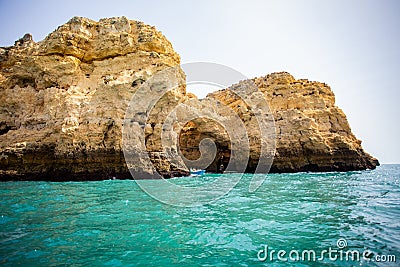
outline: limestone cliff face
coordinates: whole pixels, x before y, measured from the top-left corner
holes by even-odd
[[[304,79],[298,80],[288,73],[280,72],[253,79],[254,82],[263,93],[269,104],[274,117],[276,130],[276,151],[271,172],[325,171],[343,171],[373,169],[380,163],[372,157],[362,149],[361,142],[352,133],[345,115],[342,110],[335,106],[335,97],[328,85],[318,82],[312,82]],[[216,99],[221,102],[232,107],[243,118],[249,116],[249,112],[243,112],[244,103],[234,94],[235,89],[230,88],[207,95],[207,97]],[[249,171],[253,171],[252,167],[257,163],[257,156],[249,159]],[[250,150],[256,155],[259,148],[254,144]],[[224,134],[216,138],[221,143],[226,142]],[[248,131],[251,139],[252,131]]]
[[[0,179],[78,180],[120,178],[131,178],[123,156],[121,142],[121,131],[126,108],[132,96],[141,84],[154,74],[169,67],[179,65],[180,59],[169,41],[153,27],[123,17],[102,19],[98,22],[83,18],[75,17],[46,37],[43,41],[35,43],[29,33],[17,41],[13,47],[0,48]],[[166,95],[163,101],[164,109],[185,98],[185,88],[179,88]],[[164,175],[180,175],[188,173],[162,161],[155,164]],[[150,149],[150,158],[161,158],[160,151]],[[186,78],[182,72],[180,79]]]
[[[160,140],[164,130],[163,121],[178,104],[189,103],[222,121],[225,111],[218,112],[212,98],[232,108],[243,123],[249,136],[248,140],[250,147],[247,171],[252,172],[259,165],[270,159],[268,155],[260,160],[260,145],[276,143],[276,152],[271,171],[280,172],[308,171],[357,170],[375,167],[379,162],[363,151],[360,141],[355,138],[342,111],[336,107],[333,93],[326,84],[304,80],[295,80],[289,73],[276,73],[253,80],[262,93],[255,92],[252,98],[265,97],[271,107],[273,117],[266,113],[267,120],[275,120],[277,139],[259,139],[260,132],[256,125],[253,111],[234,93],[243,83],[209,95],[205,101],[198,100],[193,94],[185,94],[185,75],[179,66],[180,59],[169,41],[153,27],[123,17],[103,19],[97,22],[85,18],[75,17],[39,42],[34,42],[28,33],[11,47],[0,48],[0,180],[94,180],[116,178],[132,178],[125,160],[122,138],[126,112],[132,97],[145,82],[149,87],[152,95],[171,85],[173,89],[164,94],[151,110],[140,110],[130,116],[128,122],[137,125],[129,134],[133,139],[127,145],[131,151],[130,168],[143,175],[139,177],[152,176],[155,170],[165,177],[187,175],[189,170],[180,162],[168,161],[179,151],[189,160],[195,161],[200,155],[199,144],[205,137],[215,141],[217,150],[215,159],[203,159],[210,162],[209,171],[218,171],[221,164],[226,167],[232,155],[232,144],[227,131],[216,122],[205,118],[199,118],[183,124],[172,122],[180,144],[169,143],[163,148]],[[174,78],[148,84],[153,76],[171,67],[178,67]],[[144,132],[145,141],[142,145],[136,130]],[[143,152],[150,158],[151,162],[143,160]],[[140,107],[147,107],[140,102],[132,104]],[[182,111],[177,113],[178,117],[186,114]],[[242,140],[235,140],[237,146]],[[229,118],[225,122],[231,124]]]

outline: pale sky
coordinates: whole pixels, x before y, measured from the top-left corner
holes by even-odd
[[[399,115],[400,55],[400,1],[377,0],[373,1],[343,1],[339,0],[323,1],[216,1],[97,1],[11,1],[0,0],[0,46],[8,46],[28,32],[32,34],[35,41],[40,41],[48,34],[74,16],[81,16],[96,20],[104,17],[123,16],[155,26],[171,41],[175,50],[180,54],[182,63],[202,61],[222,64],[233,68],[251,78],[278,71],[288,71],[297,79],[303,78],[328,83],[336,96],[336,103],[346,114],[354,134],[360,139],[365,150],[379,159],[381,163],[400,163],[400,137]],[[201,96],[213,88],[205,88],[205,92],[195,92]]]

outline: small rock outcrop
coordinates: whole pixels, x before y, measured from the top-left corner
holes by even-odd
[[[214,107],[208,104],[208,100],[218,101],[234,110],[247,129],[250,148],[246,172],[253,172],[259,164],[271,158],[271,152],[266,159],[260,158],[260,144],[274,142],[275,157],[271,168],[272,172],[319,171],[340,171],[372,169],[379,165],[378,161],[363,151],[360,141],[352,134],[344,113],[335,104],[334,94],[326,84],[304,80],[295,80],[289,73],[275,73],[252,80],[262,93],[256,92],[253,97],[265,97],[273,114],[267,118],[275,122],[274,140],[260,140],[253,111],[234,93],[245,81],[226,89],[208,95],[206,100],[199,100],[192,94],[186,93],[185,75],[179,66],[181,57],[173,50],[171,43],[155,28],[123,17],[103,19],[97,22],[86,18],[75,17],[38,42],[34,42],[31,35],[27,34],[15,42],[14,46],[0,48],[0,180],[97,180],[114,178],[123,179],[132,179],[128,167],[143,175],[135,178],[152,177],[155,170],[164,177],[188,176],[188,170],[182,163],[168,160],[179,152],[190,160],[195,160],[201,155],[199,146],[202,139],[213,139],[217,149],[215,159],[210,161],[208,170],[217,172],[226,167],[232,155],[232,144],[226,131],[221,125],[205,118],[197,118],[182,125],[172,122],[173,128],[179,138],[179,144],[169,143],[167,148],[162,146],[160,139],[164,131],[163,121],[178,104],[189,102],[211,114]],[[151,110],[141,110],[131,115],[129,123],[137,125],[129,134],[133,140],[127,145],[132,151],[145,145],[145,150],[138,150],[127,165],[122,140],[126,111],[135,93],[156,74],[171,67],[178,68],[173,81],[156,81],[148,87],[155,93],[172,84],[178,85],[163,95]],[[145,140],[142,145],[134,129],[143,130]],[[136,156],[144,153],[150,158],[151,164]],[[132,103],[140,107],[144,103]]]

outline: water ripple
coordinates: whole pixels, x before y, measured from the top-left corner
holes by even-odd
[[[400,165],[385,165],[373,171],[342,173],[318,173],[268,174],[261,188],[252,194],[247,191],[251,176],[246,175],[230,193],[211,203],[199,207],[181,208],[161,204],[141,191],[134,181],[110,181],[63,183],[39,182],[6,182],[0,184],[1,203],[0,226],[0,264],[7,266],[21,265],[40,266],[72,265],[77,266],[95,265],[118,266],[146,266],[150,265],[173,266],[251,266],[259,264],[256,253],[266,245],[272,249],[292,250],[313,249],[318,251],[332,247],[336,248],[336,241],[340,238],[345,238],[350,249],[371,249],[376,254],[394,253],[400,261]],[[201,178],[177,178],[170,181],[185,186],[196,186],[211,182],[219,175],[207,175]],[[346,262],[325,260],[320,262],[291,262],[296,266],[349,266]],[[365,266],[380,265],[361,261],[356,265]],[[286,266],[283,262],[274,261],[272,266]],[[158,181],[151,181],[156,188]]]

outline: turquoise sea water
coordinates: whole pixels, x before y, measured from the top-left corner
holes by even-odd
[[[115,180],[92,182],[0,182],[0,266],[7,266],[176,266],[381,266],[400,266],[400,165],[383,165],[376,170],[344,173],[322,173],[268,174],[262,186],[254,193],[248,193],[248,176],[244,177],[230,193],[211,203],[202,206],[187,208],[176,207],[160,203],[143,192],[134,181],[123,181]],[[177,178],[172,181],[185,186],[216,179],[218,175],[208,175],[200,178]],[[266,245],[269,253],[273,250],[285,250],[287,262],[277,259],[276,253],[261,262],[256,255],[265,256]],[[349,250],[362,252],[367,251],[365,259],[361,256],[360,261],[344,258],[344,253]],[[318,257],[314,260],[296,258],[296,251],[301,255],[304,250],[314,250]],[[322,250],[338,249],[336,261],[326,256],[319,260]],[[377,262],[377,256],[384,256],[387,261],[396,257],[396,262]],[[157,186],[156,181],[149,181],[152,185]],[[338,258],[341,250],[342,259]]]

